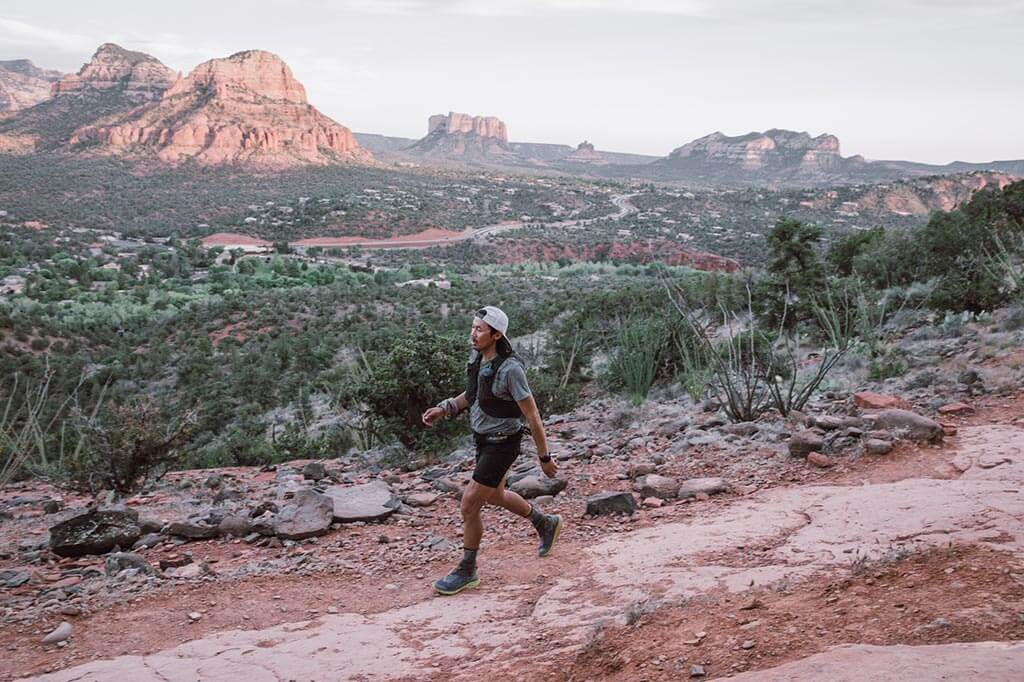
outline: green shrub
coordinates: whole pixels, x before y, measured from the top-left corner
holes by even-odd
[[[656,320],[648,319],[635,319],[620,322],[617,334],[617,345],[612,355],[608,369],[610,386],[622,387],[635,405],[640,405],[646,400],[657,371],[664,338],[664,325]]]
[[[458,435],[466,433],[464,422],[460,420],[440,420],[431,428],[426,428],[421,421],[422,413],[442,399],[460,394],[465,388],[465,342],[462,338],[440,334],[422,324],[400,335],[387,350],[367,355],[362,374],[356,380],[346,401],[363,409],[369,428],[383,436],[391,436],[407,447],[428,454],[436,454],[447,448]]]
[[[74,416],[77,431],[83,438],[82,447],[64,462],[66,482],[74,489],[95,493],[101,490],[110,489],[124,495],[132,494],[142,488],[151,475],[168,470],[180,460],[180,447],[187,439],[196,421],[194,411],[176,418],[164,413],[151,398],[138,398],[119,405],[104,405],[96,415],[86,415],[79,411]]]

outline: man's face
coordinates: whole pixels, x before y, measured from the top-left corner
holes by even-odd
[[[497,340],[496,335],[484,321],[478,318],[474,318],[471,330],[470,341],[472,348],[479,352],[483,352],[491,346],[495,344]]]

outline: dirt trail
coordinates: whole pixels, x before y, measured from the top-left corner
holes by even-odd
[[[726,601],[770,587],[791,586],[847,577],[859,567],[886,561],[896,550],[907,556],[970,546],[1006,561],[1006,568],[991,579],[1021,608],[1019,561],[1024,555],[1024,427],[984,424],[961,428],[957,447],[934,452],[920,478],[861,484],[854,482],[769,489],[734,501],[705,518],[664,524],[612,535],[596,543],[567,542],[556,550],[557,558],[542,562],[521,562],[494,581],[485,574],[481,589],[447,599],[423,596],[412,603],[371,613],[340,613],[258,630],[218,632],[156,654],[98,661],[38,678],[42,680],[178,680],[475,679],[483,673],[535,679],[572,679],[573,667],[595,652],[594,640],[610,627],[631,624],[659,607],[679,608],[714,595]],[[782,668],[737,679],[862,679],[869,664],[877,678],[916,680],[973,673],[989,680],[1010,679],[1024,667],[1024,645],[954,643],[923,648],[854,646],[833,648]],[[634,679],[674,679],[680,672],[655,665]],[[603,669],[592,669],[580,679],[605,675]],[[936,471],[962,476],[936,479]],[[810,644],[804,655],[822,650]]]

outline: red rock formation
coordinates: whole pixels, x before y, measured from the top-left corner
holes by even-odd
[[[872,214],[894,213],[898,215],[914,215],[925,216],[935,211],[949,211],[967,202],[978,191],[988,188],[1002,189],[1019,178],[1007,173],[977,171],[973,172],[907,180],[879,185],[870,188],[860,197],[849,202],[857,211]],[[826,193],[813,202],[816,208],[830,208],[836,202],[833,192],[831,197]]]
[[[564,161],[575,163],[584,163],[594,165],[607,165],[608,161],[598,152],[595,149],[594,145],[586,141],[582,141],[575,150],[565,157]]]
[[[190,158],[205,164],[248,162],[277,167],[372,159],[371,155],[357,144],[350,130],[325,116],[307,102],[305,90],[282,60],[271,53],[255,50],[204,62],[165,91],[160,100],[127,113],[78,130],[72,138],[72,144],[98,144],[121,150],[155,149],[160,160],[175,162]]]
[[[121,93],[138,102],[152,101],[159,98],[177,79],[178,74],[153,57],[143,53],[126,50],[113,43],[105,43],[99,47],[89,62],[82,67],[77,74],[69,74],[53,85],[53,96],[56,97],[90,91],[117,89]]]
[[[474,134],[480,137],[495,138],[503,144],[507,144],[508,140],[506,125],[501,120],[495,117],[489,117],[471,116],[467,114],[455,112],[450,112],[447,116],[442,114],[431,116],[428,121],[428,134],[441,130],[446,134]]]
[[[61,72],[38,68],[29,59],[0,61],[0,111],[14,111],[30,107],[50,98],[53,84],[64,76]]]

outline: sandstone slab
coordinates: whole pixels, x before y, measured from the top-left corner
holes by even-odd
[[[330,497],[308,490],[304,490],[297,493],[291,502],[281,509],[274,522],[274,532],[277,537],[286,540],[300,540],[326,533],[329,529],[333,519],[334,503]]]
[[[348,523],[362,521],[376,521],[385,519],[392,515],[401,503],[384,481],[378,480],[369,483],[352,486],[332,486],[326,489],[324,494],[333,501],[333,520],[342,523]]]

